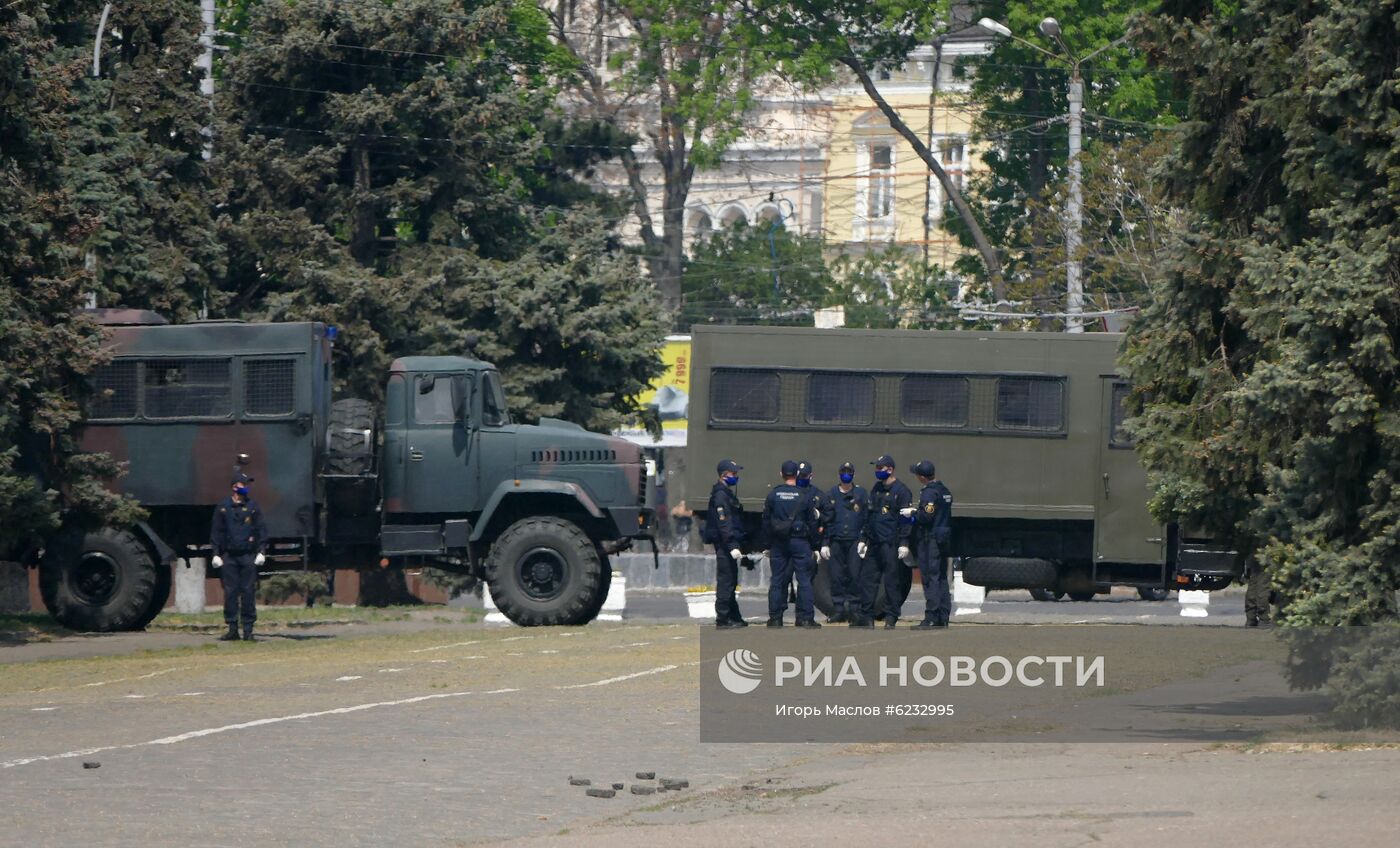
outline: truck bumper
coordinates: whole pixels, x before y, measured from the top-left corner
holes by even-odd
[[[607,514],[612,523],[617,538],[633,538],[649,534],[651,521],[651,510],[635,507],[619,507],[607,509]]]
[[[1175,558],[1178,583],[1191,582],[1198,582],[1203,578],[1214,580],[1223,579],[1230,580],[1240,577],[1243,571],[1241,559],[1237,551],[1227,546],[1207,541],[1190,539],[1178,541]]]

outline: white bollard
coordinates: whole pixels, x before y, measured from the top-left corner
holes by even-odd
[[[190,558],[188,568],[182,562],[176,561],[174,572],[175,608],[177,612],[185,614],[196,614],[205,612],[206,600],[206,560],[202,558]]]
[[[598,617],[599,620],[608,621],[620,621],[624,619],[626,604],[626,579],[620,571],[612,571],[609,593]]]
[[[987,596],[985,587],[971,585],[964,581],[961,572],[954,572],[952,593],[954,606],[954,615],[968,615],[981,613],[981,606]]]
[[[1179,592],[1180,615],[1184,617],[1207,617],[1210,598],[1210,592],[1202,590],[1183,590]]]
[[[483,606],[486,612],[484,621],[488,623],[510,623],[508,618],[497,608],[491,595],[489,584],[483,584]]]

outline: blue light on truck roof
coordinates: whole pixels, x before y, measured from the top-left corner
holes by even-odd
[[[332,325],[326,327],[326,338],[330,341],[334,342],[338,335],[338,328]]]

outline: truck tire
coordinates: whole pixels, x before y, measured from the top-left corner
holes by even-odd
[[[595,549],[602,567],[603,578],[595,602],[583,621],[585,623],[596,619],[610,594],[612,572],[610,559],[600,546],[595,544]]]
[[[1092,601],[1094,598],[1096,593],[1092,592],[1070,592],[1069,595],[1070,600],[1077,602],[1085,602]]]
[[[1050,589],[1045,589],[1030,589],[1030,594],[1035,601],[1052,602],[1058,601],[1064,597],[1066,593]]]
[[[327,429],[325,469],[330,474],[358,477],[372,474],[375,467],[374,458],[378,440],[377,418],[373,404],[365,399],[341,399],[332,403]],[[343,480],[327,481],[326,494],[331,510],[337,515],[349,517],[361,517],[373,513],[377,500],[377,481],[367,476],[362,480]]]
[[[75,531],[63,533],[47,547],[40,568],[40,589],[45,606],[53,617],[66,627],[81,631],[106,632],[140,629],[154,617],[151,612],[160,579],[155,558],[135,533],[127,530],[104,528],[85,534]]]
[[[605,560],[600,561],[597,548],[581,528],[566,519],[551,517],[530,517],[514,522],[493,544],[487,562],[487,577],[495,604],[506,617],[520,626],[563,625],[582,625],[596,617],[609,583],[604,577]]]
[[[1165,601],[1169,595],[1169,590],[1161,587],[1138,587],[1137,592],[1141,600],[1150,601]]]
[[[165,607],[169,599],[173,581],[172,567],[168,564],[156,564],[156,580],[150,603],[132,630],[143,630],[156,618]]]
[[[978,557],[964,559],[963,578],[968,584],[990,588],[1055,589],[1058,578],[1058,570],[1054,562],[1043,559],[996,557]]]

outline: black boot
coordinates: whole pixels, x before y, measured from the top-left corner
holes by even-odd
[[[235,625],[229,625],[227,632],[218,638],[218,641],[239,641],[239,635]]]
[[[740,628],[749,626],[748,622],[743,618],[737,615],[729,621],[730,626]]]
[[[863,615],[854,615],[851,620],[850,627],[864,629],[874,629],[874,620]]]
[[[782,616],[777,616],[775,617],[770,617],[767,622],[767,627],[772,628],[780,628],[784,626]]]
[[[891,630],[896,629],[898,618],[891,616],[886,616],[885,621],[884,629]]]
[[[823,626],[814,619],[799,620],[796,624],[797,628],[818,629]]]
[[[842,610],[837,610],[832,615],[827,618],[827,623],[833,624],[848,623],[850,619],[847,613]]]
[[[737,626],[733,621],[726,619],[722,619],[715,622],[715,627],[718,629],[726,629],[733,628]]]
[[[254,642],[258,641],[253,634],[253,630],[250,626],[243,630],[242,640],[246,642]]]
[[[926,617],[919,623],[914,625],[912,629],[919,630],[929,630],[940,626],[939,622],[932,618]]]

